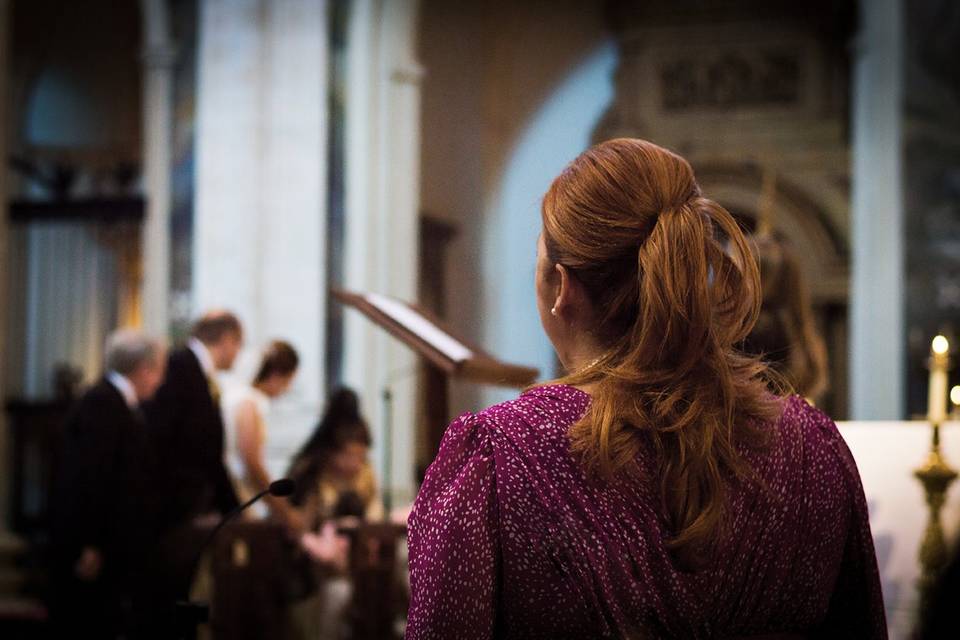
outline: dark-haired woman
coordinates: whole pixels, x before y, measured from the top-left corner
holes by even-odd
[[[227,461],[239,500],[243,502],[267,488],[272,480],[264,462],[264,449],[267,435],[265,417],[271,401],[287,392],[299,366],[299,358],[295,349],[287,341],[275,340],[268,344],[262,356],[258,370],[251,386],[232,390],[224,399]],[[277,498],[267,495],[266,500],[271,513],[278,518],[294,533],[299,533],[303,530],[302,519],[297,511],[293,509],[285,498]]]
[[[330,398],[327,410],[314,432],[294,458],[288,475],[296,481],[297,489],[291,501],[301,507],[311,525],[333,518],[350,517],[377,517],[381,510],[374,475],[367,455],[372,442],[367,424],[360,413],[358,398],[350,389],[338,389]]]
[[[759,270],[741,231],[727,210],[702,195],[686,160],[644,140],[616,139],[587,150],[562,172],[544,196],[536,278],[537,304],[545,330],[567,372],[561,380],[528,391],[514,400],[452,422],[422,485],[409,524],[411,599],[407,638],[709,638],[886,637],[883,603],[865,501],[855,463],[833,421],[797,397],[780,398],[769,392],[763,363],[735,349],[750,331],[760,306]]]
[[[320,566],[319,590],[314,597],[297,606],[294,624],[300,629],[313,629],[311,637],[332,638],[350,637],[345,613],[353,596],[353,584],[345,573],[349,549],[347,539],[334,534],[338,526],[367,517],[377,517],[381,511],[372,469],[367,457],[371,441],[368,425],[360,413],[358,398],[352,390],[341,388],[333,393],[328,402],[327,410],[311,436],[294,458],[287,475],[296,482],[296,491],[291,500],[300,509],[309,530],[319,530],[319,536],[306,534],[300,543]]]

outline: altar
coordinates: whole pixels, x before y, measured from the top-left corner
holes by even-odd
[[[921,421],[878,422],[842,422],[838,425],[858,465],[869,508],[891,639],[908,638],[915,625],[918,605],[917,581],[920,576],[919,551],[928,516],[928,511],[922,486],[912,473],[924,461],[930,449],[931,428],[929,423]],[[948,543],[954,546],[960,526],[960,483],[954,483],[950,488],[941,516]],[[941,449],[946,460],[955,468],[960,468],[960,422],[946,422],[941,429]]]

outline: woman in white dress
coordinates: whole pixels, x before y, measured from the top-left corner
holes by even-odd
[[[231,393],[225,402],[226,446],[227,464],[232,476],[238,497],[242,502],[267,489],[272,480],[265,464],[264,450],[266,438],[266,427],[265,418],[271,400],[282,395],[289,389],[299,364],[299,358],[295,349],[285,341],[275,340],[268,345],[262,357],[258,371],[251,386],[240,388]],[[302,517],[285,498],[276,498],[268,494],[265,499],[271,515],[287,526],[293,535],[303,532]]]

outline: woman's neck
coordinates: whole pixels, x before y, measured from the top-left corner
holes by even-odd
[[[568,375],[575,374],[589,368],[598,363],[603,356],[605,350],[593,341],[584,340],[569,352],[563,363]],[[583,382],[574,385],[574,387],[588,394],[592,394],[597,382]]]
[[[568,374],[572,374],[594,365],[601,359],[605,350],[592,340],[583,340],[568,351],[565,358],[563,358],[563,364]]]

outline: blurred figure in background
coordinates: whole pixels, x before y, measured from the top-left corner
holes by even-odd
[[[224,431],[220,405],[220,388],[216,379],[217,371],[231,369],[242,344],[243,334],[241,324],[235,315],[226,311],[212,311],[200,318],[194,325],[187,345],[171,354],[165,378],[153,401],[146,406],[148,421],[157,442],[167,498],[163,514],[165,526],[172,527],[190,522],[197,517],[228,513],[238,502],[224,464]]]
[[[142,634],[145,577],[141,560],[145,556],[154,527],[150,482],[154,467],[140,404],[153,395],[164,376],[164,349],[158,341],[135,330],[119,330],[109,337],[106,347],[104,377],[78,400],[64,428],[57,483],[53,500],[53,557],[51,610],[57,637],[138,637]]]
[[[266,436],[266,426],[265,417],[271,401],[287,392],[299,366],[299,357],[292,345],[285,341],[275,340],[267,346],[252,385],[242,387],[228,394],[224,405],[226,429],[226,446],[227,462],[239,500],[244,502],[270,486],[271,478],[265,466],[264,451]],[[302,519],[286,499],[267,495],[265,499],[272,514],[288,527],[291,533],[300,533],[303,528]]]
[[[159,601],[157,607],[166,611],[161,620],[173,620],[172,608],[177,600],[186,599],[195,571],[195,559],[205,536],[203,529],[214,526],[219,519],[239,504],[224,463],[224,429],[220,406],[220,388],[216,379],[217,371],[231,369],[242,345],[243,333],[238,317],[227,311],[210,311],[194,323],[188,344],[170,355],[164,381],[153,400],[145,406],[150,433],[158,458],[158,490],[163,499],[159,509],[160,546],[157,561]]]
[[[290,500],[300,507],[309,529],[321,531],[319,535],[305,534],[300,543],[314,561],[313,581],[316,586],[291,611],[292,628],[300,630],[296,637],[326,638],[344,638],[349,636],[348,611],[353,594],[353,586],[347,574],[349,548],[345,537],[335,534],[336,528],[347,529],[358,526],[359,520],[378,517],[382,513],[373,472],[367,458],[372,441],[366,422],[360,413],[357,395],[351,390],[343,388],[334,392],[329,401],[327,409],[315,431],[294,458],[287,476],[296,482],[296,491]]]
[[[327,519],[344,517],[377,518],[383,510],[378,499],[376,483],[368,455],[372,441],[366,421],[360,414],[358,397],[352,390],[341,388],[332,395],[326,412],[310,438],[294,458],[288,476],[296,481],[297,489],[291,501],[303,508],[309,523],[314,526]]]
[[[742,346],[746,352],[759,356],[798,394],[815,403],[820,400],[828,385],[826,348],[816,326],[808,287],[795,254],[786,242],[769,233],[759,233],[752,237],[757,250],[760,264],[762,294],[762,306],[757,322]]]

